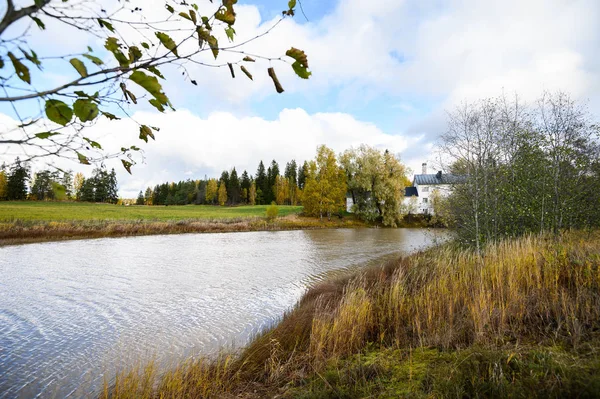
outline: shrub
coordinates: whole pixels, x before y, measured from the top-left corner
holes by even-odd
[[[269,222],[271,222],[277,218],[279,213],[279,209],[275,202],[272,202],[270,206],[267,207],[266,212],[266,217]]]

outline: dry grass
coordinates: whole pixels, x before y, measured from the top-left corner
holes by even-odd
[[[263,218],[257,217],[248,217],[233,219],[223,219],[201,220],[196,219],[155,221],[144,220],[104,221],[88,220],[66,221],[27,221],[17,220],[10,222],[0,222],[0,246],[21,244],[37,242],[110,237],[118,237],[165,234],[266,231],[331,228],[365,227],[365,224],[353,218],[336,219],[320,221],[316,218],[289,215],[275,220],[269,223]]]
[[[370,380],[384,381],[383,366],[360,360],[355,371],[350,370],[348,359],[376,350],[377,357],[386,351],[402,351],[388,369],[399,375],[409,375],[407,381],[394,379],[395,391],[437,396],[475,396],[514,391],[517,396],[538,392],[533,377],[538,372],[548,395],[557,396],[577,392],[590,384],[584,379],[600,369],[598,358],[600,323],[600,232],[591,234],[569,233],[557,239],[548,237],[527,237],[488,246],[481,256],[449,245],[395,261],[348,278],[323,283],[308,291],[295,309],[285,316],[277,326],[258,337],[240,354],[225,354],[214,360],[202,359],[188,362],[158,378],[151,384],[123,375],[118,376],[113,389],[106,389],[103,397],[128,398],[139,392],[147,392],[147,397],[272,397],[277,395],[311,397],[357,397],[385,391],[390,388],[381,383],[367,385]],[[572,380],[582,381],[570,385],[568,372],[578,361],[561,362],[555,359],[576,358],[581,351],[587,351],[592,367],[573,374]],[[561,347],[570,355],[538,356],[534,348]],[[342,395],[347,386],[369,387],[361,393]],[[429,354],[413,366],[413,350]],[[418,386],[413,384],[413,374],[422,376]],[[443,366],[444,373],[425,372]],[[513,369],[515,359],[526,359],[517,364],[518,372]],[[455,392],[458,386],[465,388],[463,395]],[[512,347],[511,353],[498,352]],[[503,376],[510,371],[513,379]]]

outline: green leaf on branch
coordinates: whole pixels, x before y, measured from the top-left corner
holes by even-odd
[[[252,75],[245,67],[245,66],[241,65],[243,66],[240,66],[240,68],[245,75],[251,80],[253,80],[253,76]]]
[[[296,7],[296,2],[297,4],[296,0],[289,0],[288,3],[288,7],[291,11],[292,10]]]
[[[83,54],[82,56],[86,58],[96,65],[99,66],[103,65],[103,61],[99,58],[95,56],[88,54]]]
[[[148,68],[147,66],[147,70],[151,72],[156,75],[162,79],[165,79],[161,72],[159,71],[157,67],[153,66],[149,66]]]
[[[286,55],[294,59],[296,61],[291,65],[294,71],[300,78],[307,79],[313,74],[308,71],[308,62],[307,57],[304,51],[297,49],[292,47],[291,49],[286,52]]]
[[[84,140],[90,144],[93,148],[102,149],[101,145],[97,142],[90,139],[86,137],[83,137]]]
[[[312,74],[312,72],[308,71],[307,68],[297,61],[292,64],[292,67],[294,71],[300,78],[305,79],[309,79],[309,78]]]
[[[35,134],[36,137],[42,139],[47,139],[53,136],[61,134],[57,132],[41,132],[43,133],[39,133]]]
[[[189,10],[189,15],[193,23],[196,24],[197,22],[197,17],[196,12],[192,9]]]
[[[124,167],[127,171],[130,175],[131,173],[131,167],[134,165],[130,162],[125,160],[121,160]]]
[[[148,43],[144,42],[141,43],[142,47],[143,47],[148,50],[149,48],[150,50],[150,47]]]
[[[45,25],[39,18],[34,16],[30,16],[32,19],[36,24],[40,30],[45,30]]]
[[[129,78],[131,80],[142,87],[156,99],[163,106],[170,105],[169,100],[165,93],[162,91],[162,87],[158,80],[155,76],[148,76],[143,72],[138,70],[132,73]]]
[[[29,84],[31,84],[31,79],[29,70],[21,61],[16,58],[12,52],[8,52],[8,56],[10,59],[16,72],[18,77],[23,81]]]
[[[100,18],[98,18],[98,22],[100,26],[100,27],[107,28],[110,32],[114,33],[115,31],[115,30],[112,24]]]
[[[129,67],[130,63],[129,59],[124,55],[120,49],[120,45],[117,38],[113,37],[108,37],[105,44],[105,48],[113,54],[121,67]]]
[[[155,107],[158,111],[163,112],[165,111],[165,109],[164,107],[158,100],[154,99],[150,99],[149,102],[151,105]]]
[[[88,73],[85,64],[80,60],[76,58],[72,58],[69,62],[76,70],[80,75],[80,76],[84,78],[88,76]]]
[[[52,99],[46,101],[45,106],[45,112],[48,119],[60,125],[65,126],[70,122],[73,116],[73,111],[68,105],[63,102],[59,100]]]
[[[175,13],[173,12],[175,11],[173,7],[168,4],[165,5],[165,6],[167,10],[171,13]]]
[[[19,47],[20,51],[23,53],[27,60],[34,64],[35,65],[41,70],[41,63],[39,60],[35,51],[31,50],[31,53],[28,53],[24,50]]]
[[[180,16],[188,20],[192,21],[191,17],[186,13],[184,12],[180,12],[179,15]]]
[[[177,48],[176,44],[170,36],[165,33],[161,32],[156,32],[155,34],[159,40],[163,45],[165,47],[178,57]]]
[[[134,63],[141,59],[143,55],[140,49],[136,46],[131,46],[129,49],[129,59],[131,63]]]
[[[233,27],[229,26],[229,27],[225,29],[225,32],[230,42],[233,42],[235,33],[236,33]]]
[[[243,61],[250,62],[256,62],[254,61],[256,60],[251,57],[247,56],[243,58]]]
[[[215,19],[226,23],[229,25],[234,25],[236,18],[236,14],[234,10],[233,5],[237,3],[237,0],[223,0],[223,6],[215,15]]]
[[[119,118],[113,114],[108,112],[105,112],[101,111],[102,115],[106,117],[110,120],[118,120],[121,118]]]
[[[209,22],[209,18],[205,16],[202,16],[201,19],[206,29],[210,31],[211,29],[212,31],[212,27],[211,27]]]
[[[79,118],[81,122],[87,122],[93,120],[98,116],[99,112],[98,106],[90,100],[84,99],[79,99],[74,102],[73,109],[75,114],[77,118]]]
[[[90,163],[87,157],[82,154],[78,152],[76,152],[78,157],[79,161],[81,164],[90,165]]]
[[[148,141],[148,137],[153,138],[151,139],[155,140],[155,137],[153,133],[151,128],[145,125],[142,125],[140,128],[140,133],[139,138],[143,140],[147,143]]]

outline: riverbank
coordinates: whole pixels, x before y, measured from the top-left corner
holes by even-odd
[[[145,220],[117,220],[59,221],[28,221],[0,222],[0,246],[13,245],[41,242],[131,236],[176,234],[191,233],[215,233],[265,231],[276,231],[310,229],[337,228],[348,228],[369,227],[364,223],[351,217],[318,220],[318,218],[303,217],[296,215],[289,215],[270,221],[257,217],[205,220],[192,219],[182,220],[153,221]]]
[[[113,384],[107,384],[101,396],[106,398],[153,397],[284,397],[307,398],[342,397],[596,397],[600,387],[600,233],[567,233],[558,239],[547,237],[529,237],[488,246],[481,255],[446,245],[341,279],[322,283],[309,290],[295,308],[270,330],[257,337],[242,352],[231,354],[223,353],[216,359],[196,359],[185,362],[163,375],[158,375],[153,365],[121,373]]]
[[[274,231],[308,229],[368,227],[365,223],[348,214],[342,218],[336,217],[331,220],[300,216],[302,206],[279,206],[279,217],[272,221],[267,221],[265,215],[267,206],[251,206],[229,207],[207,206],[124,206],[69,202],[25,202],[0,202],[0,246],[52,241],[165,234],[243,232],[256,231]]]

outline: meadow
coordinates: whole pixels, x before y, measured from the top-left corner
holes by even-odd
[[[492,397],[599,397],[600,387],[600,232],[572,232],[559,236],[531,236],[490,244],[480,253],[448,244],[337,280],[324,282],[310,289],[296,306],[273,327],[257,337],[239,353],[222,353],[215,358],[191,358],[165,373],[158,373],[154,365],[124,371],[106,383],[102,398],[267,397],[292,398],[434,397],[447,398]]]
[[[302,206],[278,206],[278,214],[276,218],[267,219],[266,215],[267,205],[228,207],[195,205],[175,206],[125,206],[71,202],[41,202],[0,202],[0,245],[16,245],[36,242],[164,234],[241,232],[331,228],[345,228],[364,227],[368,225],[350,215],[321,220],[318,218],[301,216]]]
[[[200,220],[233,219],[259,217],[265,217],[267,205],[227,207],[203,205],[168,206],[121,206],[110,204],[100,204],[80,202],[53,202],[31,201],[9,201],[0,203],[0,221],[11,222],[16,220],[27,221],[72,221],[115,220],[126,221],[130,220],[147,221],[166,221],[195,219]],[[298,214],[302,211],[302,206],[279,206],[279,215],[284,216]]]

